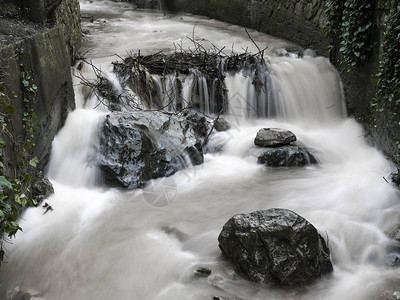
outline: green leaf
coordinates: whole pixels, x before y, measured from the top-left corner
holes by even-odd
[[[0,176],[0,188],[5,187],[3,186],[10,188],[8,189],[12,189],[12,183],[4,176]]]
[[[28,81],[24,79],[23,81],[22,79],[22,82],[24,86],[24,87],[28,87],[29,85],[29,81]]]
[[[29,183],[31,179],[31,175],[29,174],[25,174],[24,177],[25,182]]]
[[[39,159],[37,157],[33,157],[29,162],[29,166],[30,165],[33,167],[37,167],[38,162],[39,164]]]
[[[22,207],[26,206],[27,202],[27,198],[25,194],[21,194],[21,195],[16,194],[15,197],[15,202],[16,202],[22,206],[24,206]]]

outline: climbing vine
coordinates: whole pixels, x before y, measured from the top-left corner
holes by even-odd
[[[339,42],[330,46],[330,51],[335,57],[337,51],[340,53],[341,63],[348,71],[355,67],[360,65],[366,61],[371,53],[372,47],[370,42],[372,25],[373,20],[372,16],[373,10],[372,0],[349,0],[345,1],[335,0],[328,0],[326,4],[325,12],[328,17],[326,32],[334,41]]]
[[[392,108],[400,104],[400,3],[396,0],[390,0],[389,12],[385,17],[384,23],[385,27],[383,36],[382,47],[383,52],[379,64],[379,68],[376,75],[377,79],[377,89],[378,87],[377,95],[379,98],[388,102]]]
[[[22,126],[24,130],[24,137],[16,137],[9,128],[12,119],[16,113],[16,108],[10,104],[11,102],[5,91],[3,83],[0,80],[0,262],[4,260],[5,253],[4,244],[8,239],[2,233],[4,232],[8,234],[8,238],[12,238],[21,228],[16,221],[19,215],[20,208],[29,205],[33,206],[37,205],[36,201],[30,197],[30,184],[33,172],[38,163],[38,158],[33,155],[35,145],[33,141],[35,131],[40,125],[38,118],[34,113],[32,104],[35,100],[35,95],[37,91],[37,87],[32,77],[31,71],[23,64],[20,64],[20,71],[24,109],[21,116],[17,116],[22,120]],[[6,169],[5,160],[5,151],[6,146],[13,151],[18,159],[18,163],[13,173]]]

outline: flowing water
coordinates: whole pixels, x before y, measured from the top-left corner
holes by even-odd
[[[276,56],[282,47],[295,47],[289,43],[260,33],[249,31],[261,49],[267,46],[269,73],[267,97],[275,102],[260,105],[270,105],[275,118],[249,118],[248,108],[258,101],[245,74],[227,75],[225,82],[230,103],[228,120],[233,124],[229,131],[212,136],[210,148],[223,146],[222,153],[206,154],[204,164],[183,170],[168,178],[152,181],[151,196],[167,194],[162,205],[150,205],[149,194],[140,190],[126,191],[102,187],[95,164],[98,127],[108,111],[100,106],[96,110],[97,98],[93,95],[84,101],[87,91],[76,83],[77,109],[69,115],[67,122],[54,141],[48,175],[55,186],[55,194],[45,201],[55,209],[45,214],[42,207],[27,209],[19,223],[23,230],[8,248],[8,262],[0,268],[1,289],[3,293],[17,286],[36,294],[39,299],[211,299],[214,295],[238,299],[375,299],[400,287],[400,272],[387,264],[387,249],[391,242],[387,234],[399,221],[399,192],[384,180],[393,168],[380,153],[366,144],[361,126],[354,120],[347,118],[343,103],[340,82],[334,69],[325,58],[317,57]],[[329,243],[334,267],[333,273],[302,289],[279,289],[249,282],[236,276],[230,264],[222,256],[216,239],[225,222],[233,215],[275,207],[291,209],[309,220]],[[92,23],[87,18],[83,26],[90,30],[84,47],[88,50],[87,57],[99,68],[108,72],[114,53],[123,56],[130,51],[154,52],[159,50],[173,51],[178,43],[190,48],[191,44],[185,37],[205,38],[221,49],[225,45],[229,51],[257,50],[242,28],[201,17],[186,15],[172,17],[155,12],[133,11],[127,3],[101,1],[81,1],[82,13],[96,15]],[[319,165],[298,169],[270,169],[256,164],[253,141],[257,131],[264,127],[288,128],[298,136],[298,143],[310,149],[319,160]],[[192,273],[199,265],[211,267],[212,275],[206,279],[195,278]],[[89,78],[90,70],[83,71]]]

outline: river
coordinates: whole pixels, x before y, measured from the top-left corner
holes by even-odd
[[[393,242],[386,236],[400,220],[399,191],[386,182],[394,168],[379,151],[367,145],[362,128],[354,119],[347,117],[340,82],[335,71],[326,58],[309,56],[300,58],[295,55],[281,56],[282,48],[296,49],[296,45],[249,29],[253,39],[261,49],[268,46],[266,54],[271,72],[275,100],[282,107],[276,118],[248,118],[243,107],[243,100],[252,97],[249,79],[240,74],[227,76],[225,82],[230,103],[230,131],[213,135],[211,143],[224,146],[222,153],[206,153],[204,164],[180,171],[168,178],[155,180],[150,185],[151,189],[127,191],[103,187],[95,164],[98,128],[107,113],[106,107],[98,106],[96,96],[84,101],[85,90],[75,77],[75,86],[77,109],[70,113],[66,123],[54,140],[51,159],[47,174],[54,185],[55,194],[45,201],[54,209],[45,214],[42,207],[27,209],[19,223],[23,229],[7,248],[9,261],[0,268],[1,290],[3,294],[18,286],[42,299],[209,299],[215,296],[239,299],[377,299],[400,288],[399,271],[388,264],[387,248]],[[335,272],[304,288],[281,289],[249,282],[235,275],[232,267],[219,251],[217,238],[225,222],[235,214],[277,207],[293,210],[311,222],[328,242]],[[83,19],[83,28],[88,30],[82,51],[88,60],[105,72],[111,71],[111,62],[130,52],[152,53],[162,50],[167,52],[174,51],[176,45],[191,47],[192,43],[187,37],[194,37],[208,47],[226,47],[228,52],[258,51],[242,27],[191,15],[170,16],[159,12],[134,10],[125,2],[100,1],[81,1],[82,14],[94,16]],[[254,138],[259,128],[276,127],[288,129],[295,133],[299,143],[314,152],[320,164],[297,169],[272,169],[258,165],[252,153]],[[197,266],[206,266],[212,269],[211,277],[199,279],[192,275]],[[152,205],[152,197],[162,197],[158,205]],[[87,67],[83,75],[90,77],[91,69]]]

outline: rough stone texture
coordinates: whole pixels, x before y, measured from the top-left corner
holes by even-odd
[[[238,272],[255,282],[271,282],[286,286],[294,286],[310,283],[321,276],[333,271],[333,267],[329,258],[329,250],[324,241],[313,225],[297,214],[289,210],[281,209],[270,209],[263,211],[258,211],[248,214],[242,214],[232,217],[224,226],[218,238],[220,249],[233,263]]]
[[[52,17],[56,22],[61,29],[63,33],[65,42],[67,43],[71,61],[74,59],[81,45],[81,40],[82,36],[81,27],[80,8],[78,0],[63,0],[60,5],[56,8],[52,14]]]
[[[79,0],[48,0],[34,1],[0,0],[0,63],[0,81],[8,102],[16,109],[7,127],[17,142],[21,143],[27,139],[22,120],[25,111],[24,96],[28,97],[34,112],[38,117],[41,127],[35,132],[35,136],[31,143],[36,145],[34,153],[29,153],[30,156],[38,156],[39,162],[36,171],[43,170],[48,161],[53,139],[58,129],[62,127],[69,111],[75,108],[75,102],[70,69],[73,53],[80,45],[80,31]],[[14,178],[20,158],[18,152],[12,148],[12,144],[5,135],[6,144],[4,151],[4,173]],[[34,97],[25,90],[22,84],[21,77],[21,72],[29,72],[34,83],[38,88]],[[30,10],[28,16],[31,20],[26,19],[26,10]],[[34,176],[31,182],[35,182],[37,178]],[[35,11],[29,9],[34,6]],[[35,21],[39,23],[32,23],[31,19]],[[2,9],[7,8],[6,12]],[[36,15],[32,17],[31,13]]]
[[[230,129],[231,127],[230,123],[223,118],[221,117],[220,117],[215,120],[214,121],[214,126],[215,130],[219,132],[224,131],[226,131]]]
[[[323,28],[326,18],[323,12],[324,8],[325,0],[302,1],[290,0],[285,1],[275,0],[205,0],[201,1],[191,0],[185,0],[185,10],[192,12],[205,15],[235,24],[245,26],[292,41],[306,48],[312,48],[320,54],[326,54],[328,42],[325,36]]]
[[[317,159],[307,150],[303,148],[296,146],[284,146],[277,148],[270,148],[264,151],[258,158],[257,162],[266,166],[273,167],[299,167],[303,166],[317,163]]]
[[[291,142],[295,142],[297,138],[296,137],[291,131],[283,129],[277,128],[264,128],[259,130],[254,141],[254,144],[259,146],[266,147],[272,147],[286,145],[290,144]]]
[[[400,242],[400,224],[398,225],[397,225],[389,232],[388,237],[399,242]]]
[[[179,116],[155,111],[140,111],[132,113],[113,113],[108,115],[100,133],[100,156],[99,163],[106,183],[112,186],[118,186],[130,189],[141,187],[148,181],[156,178],[169,176],[186,166],[185,156],[188,155],[194,165],[203,163],[202,145],[208,133],[209,124],[204,117],[194,112],[186,112]]]
[[[32,187],[32,197],[38,204],[40,203],[51,195],[54,194],[54,189],[52,184],[47,177],[43,177],[43,176],[44,175],[40,174],[38,179]]]
[[[64,40],[61,29],[58,26],[41,34],[37,34],[23,42],[16,44],[12,44],[1,49],[1,56],[0,60],[5,74],[3,78],[6,93],[16,109],[12,119],[12,123],[9,128],[17,140],[25,140],[25,132],[23,128],[22,116],[24,112],[23,95],[24,93],[21,80],[21,71],[25,68],[30,71],[38,88],[35,99],[31,99],[35,113],[39,118],[42,127],[36,132],[35,143],[36,145],[35,154],[40,160],[39,170],[47,162],[51,147],[52,141],[57,131],[63,124],[69,110],[74,108],[74,96],[70,68],[69,53]],[[7,160],[7,166],[12,169],[18,159],[18,154],[12,149],[5,148],[5,153]]]

